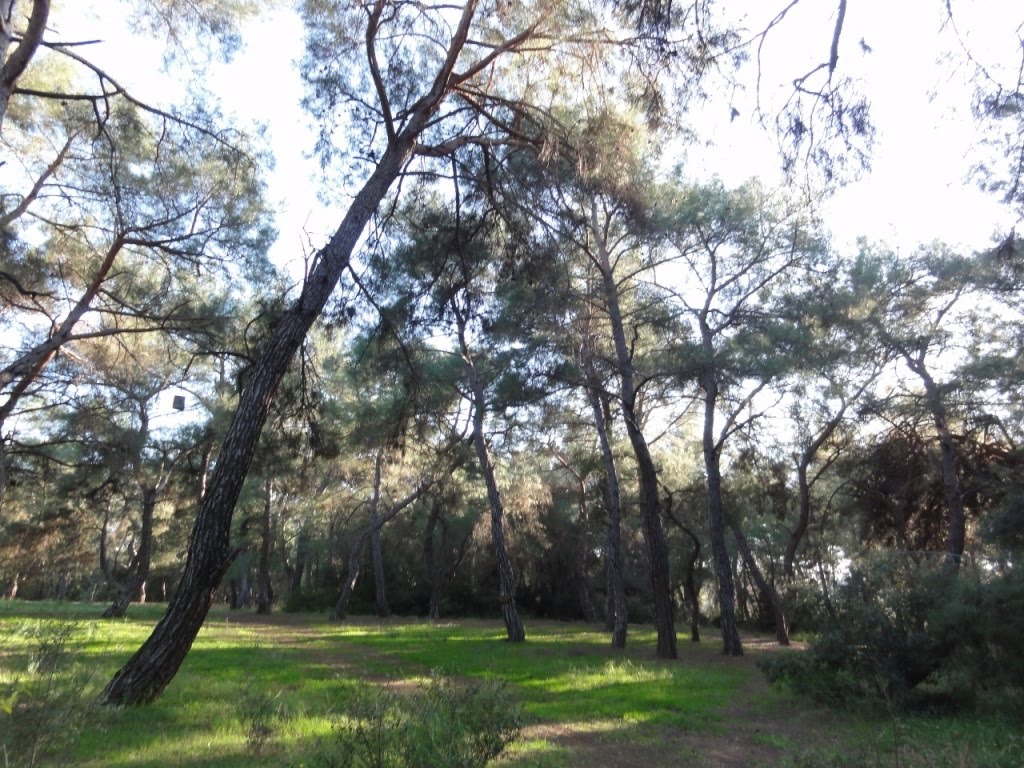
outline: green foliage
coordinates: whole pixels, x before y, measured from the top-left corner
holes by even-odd
[[[279,691],[273,694],[250,682],[242,688],[236,707],[236,711],[244,732],[247,747],[255,755],[260,755],[268,741],[272,739],[281,721],[286,717]]]
[[[81,625],[72,621],[52,620],[22,624],[3,640],[3,648],[25,650],[26,654],[13,657],[26,661],[21,670],[0,655],[0,744],[5,768],[29,768],[65,751],[74,741],[85,724],[92,700],[89,675],[72,661],[71,650],[82,630]]]
[[[290,613],[315,612],[327,612],[333,607],[337,597],[336,591],[303,589],[299,588],[290,592],[284,605],[283,610]]]
[[[524,723],[522,712],[505,683],[490,680],[458,681],[434,676],[425,689],[401,696],[392,688],[363,688],[349,703],[349,716],[336,725],[332,745],[321,754],[321,765],[328,767],[388,768],[392,766],[419,768],[481,768],[497,756],[516,738]]]
[[[1015,573],[996,579],[983,580],[967,574],[955,575],[943,565],[922,565],[907,557],[876,558],[855,569],[834,596],[836,615],[804,655],[786,655],[761,665],[770,682],[783,684],[832,706],[849,706],[856,703],[883,704],[896,711],[912,706],[963,708],[977,703],[978,692],[998,689],[1003,709],[1018,701],[1024,689],[1024,666],[1019,655],[1019,639],[1024,631],[1024,577]]]

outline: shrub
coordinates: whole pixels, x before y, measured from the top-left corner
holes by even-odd
[[[1000,688],[1018,695],[1024,688],[1024,666],[1019,653],[1019,639],[1024,633],[1024,579],[1018,574],[987,581],[966,572],[956,576],[940,566],[917,563],[909,557],[871,560],[854,569],[834,597],[836,615],[811,644],[807,654],[788,654],[761,665],[768,679],[832,705],[846,706],[856,702],[884,703],[894,710],[928,698],[917,692],[922,683],[930,682],[933,693],[962,705],[973,702],[973,691]]]
[[[347,703],[349,715],[336,725],[332,743],[321,752],[319,766],[330,768],[481,768],[500,754],[518,734],[523,724],[521,711],[505,685],[496,681],[457,682],[435,676],[425,689],[402,695],[390,687],[365,689]]]
[[[3,644],[8,648],[28,644],[28,658],[24,670],[0,670],[0,751],[6,768],[30,768],[39,764],[46,758],[66,751],[74,741],[84,724],[93,702],[89,675],[74,663],[71,647],[81,627],[70,621],[46,621],[29,623],[18,628],[11,639]]]
[[[322,612],[328,612],[333,608],[338,596],[336,592],[325,590],[312,590],[296,589],[289,594],[282,609],[287,613]]]
[[[243,728],[248,749],[255,755],[259,755],[268,741],[273,737],[278,724],[285,716],[280,700],[280,692],[273,694],[259,689],[252,685],[246,685],[242,690],[236,708],[238,718]]]

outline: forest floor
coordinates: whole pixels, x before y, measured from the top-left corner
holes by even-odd
[[[742,683],[732,691],[723,706],[715,707],[710,722],[702,716],[699,725],[646,723],[632,724],[611,719],[544,721],[526,726],[521,739],[545,746],[540,755],[515,749],[498,762],[506,766],[563,766],[567,768],[673,768],[684,765],[699,768],[767,768],[784,764],[793,766],[858,765],[860,760],[871,760],[870,765],[883,765],[890,747],[875,742],[869,750],[851,745],[863,735],[851,729],[848,717],[771,689],[757,666],[758,661],[777,653],[801,652],[807,645],[798,641],[785,648],[768,635],[742,633],[745,656],[736,659],[713,652],[719,641],[717,631],[707,626],[700,646],[680,638],[680,659],[676,663],[653,660],[647,643],[635,644],[621,652],[609,647],[566,649],[569,654],[584,654],[658,665],[671,663],[690,668],[698,675],[714,667],[742,673]],[[285,647],[307,642],[318,633],[299,616],[279,614],[270,617],[239,613],[238,622],[260,628],[260,635]],[[368,658],[374,658],[376,666],[392,670],[403,668],[403,658],[378,649],[368,654],[366,647],[339,644],[318,652],[318,660],[349,674],[365,669]],[[562,622],[530,621],[530,628],[557,632],[568,625]],[[502,631],[500,622],[466,621],[458,623]],[[362,675],[381,684],[390,684],[391,674]],[[886,723],[882,723],[881,741],[887,740]],[[376,619],[362,620],[376,624]],[[861,757],[851,757],[851,750]]]
[[[329,623],[323,615],[277,613],[267,616],[215,608],[176,678],[154,705],[129,709],[69,708],[74,700],[93,702],[100,687],[146,636],[162,611],[161,605],[132,606],[128,620],[95,621],[102,607],[94,604],[35,604],[0,601],[0,748],[8,747],[3,728],[17,725],[17,691],[30,692],[32,645],[52,643],[62,622],[77,628],[63,640],[72,666],[84,675],[65,683],[42,680],[52,722],[29,723],[30,732],[63,733],[61,738],[47,736],[41,745],[50,764],[100,768],[330,766],[351,764],[323,758],[325,745],[337,744],[338,725],[380,691],[404,700],[437,676],[454,681],[502,680],[523,711],[526,727],[495,764],[501,768],[595,768],[691,766],[695,768],[854,768],[861,766],[978,768],[1024,766],[1024,739],[1005,717],[965,715],[895,717],[821,709],[805,698],[768,686],[756,662],[780,653],[801,653],[801,643],[782,649],[770,637],[744,633],[744,657],[723,657],[717,632],[708,626],[699,645],[680,637],[678,661],[655,660],[653,630],[631,625],[627,650],[613,650],[601,628],[578,623],[529,620],[526,644],[506,643],[501,622],[358,618]],[[267,743],[255,751],[246,738],[244,709],[270,704]]]

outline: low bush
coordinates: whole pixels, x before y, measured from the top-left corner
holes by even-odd
[[[523,716],[518,705],[504,683],[488,680],[463,682],[436,677],[423,689],[401,695],[390,687],[364,689],[346,704],[347,716],[336,725],[333,737],[321,752],[318,765],[322,768],[480,768],[499,755],[518,734],[523,724]]]
[[[90,710],[95,707],[90,675],[73,661],[72,645],[83,627],[75,622],[55,620],[25,623],[3,640],[2,646],[9,655],[0,659],[3,664],[0,668],[0,758],[6,768],[31,768],[56,755],[62,754],[75,740],[85,723]]]
[[[285,602],[283,610],[288,613],[329,612],[333,608],[338,596],[336,592],[325,590],[313,590],[297,589],[290,593]]]
[[[286,717],[280,697],[280,692],[273,694],[250,684],[243,687],[236,705],[236,711],[244,732],[247,747],[251,753],[258,756],[266,745],[273,737],[279,725]]]
[[[1024,686],[1024,665],[1020,653],[1020,638],[1024,636],[1024,580],[1019,573],[986,580],[968,573],[954,574],[940,565],[918,563],[907,557],[871,560],[854,569],[846,583],[834,595],[835,614],[804,654],[786,655],[761,664],[768,679],[836,707],[865,702],[882,703],[894,710],[931,702],[953,703],[959,707],[975,703],[978,691],[1000,689],[1006,702],[1018,701]]]

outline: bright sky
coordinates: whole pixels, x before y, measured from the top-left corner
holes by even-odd
[[[858,0],[849,4],[840,51],[840,70],[860,80],[870,97],[878,131],[870,175],[839,191],[823,208],[838,247],[849,248],[858,235],[885,240],[903,250],[937,238],[968,247],[983,247],[996,231],[1005,234],[1016,218],[965,178],[977,158],[974,130],[966,111],[970,97],[963,84],[965,73],[936,63],[942,49],[939,36],[945,3],[938,0]],[[279,7],[244,27],[245,47],[229,65],[211,67],[204,84],[223,99],[223,109],[245,121],[264,121],[278,163],[269,178],[270,197],[277,205],[279,239],[272,252],[276,262],[301,275],[302,255],[323,242],[340,219],[340,211],[326,209],[317,201],[318,165],[306,157],[315,139],[300,103],[302,88],[296,65],[302,53],[303,31],[297,14]],[[708,104],[701,113],[715,145],[691,150],[688,162],[696,175],[719,174],[727,183],[739,183],[753,174],[777,182],[779,161],[773,142],[756,123],[753,87],[725,102]],[[827,59],[837,1],[803,0],[769,36],[763,50],[762,104],[770,107],[789,96],[792,78]],[[1015,0],[953,0],[952,6],[973,51],[992,72],[1019,63],[1018,35],[1024,12]],[[148,40],[112,33],[109,12],[89,27],[59,30],[72,40],[96,36],[110,41],[88,52],[144,97],[154,92],[153,83],[161,64],[159,47]],[[785,1],[728,0],[727,11],[747,17],[750,29],[761,28]],[[182,85],[165,81],[156,92],[165,95]],[[740,109],[740,118],[729,121],[730,104]],[[863,40],[872,50],[865,53],[858,41]],[[946,45],[954,40],[946,29]]]

